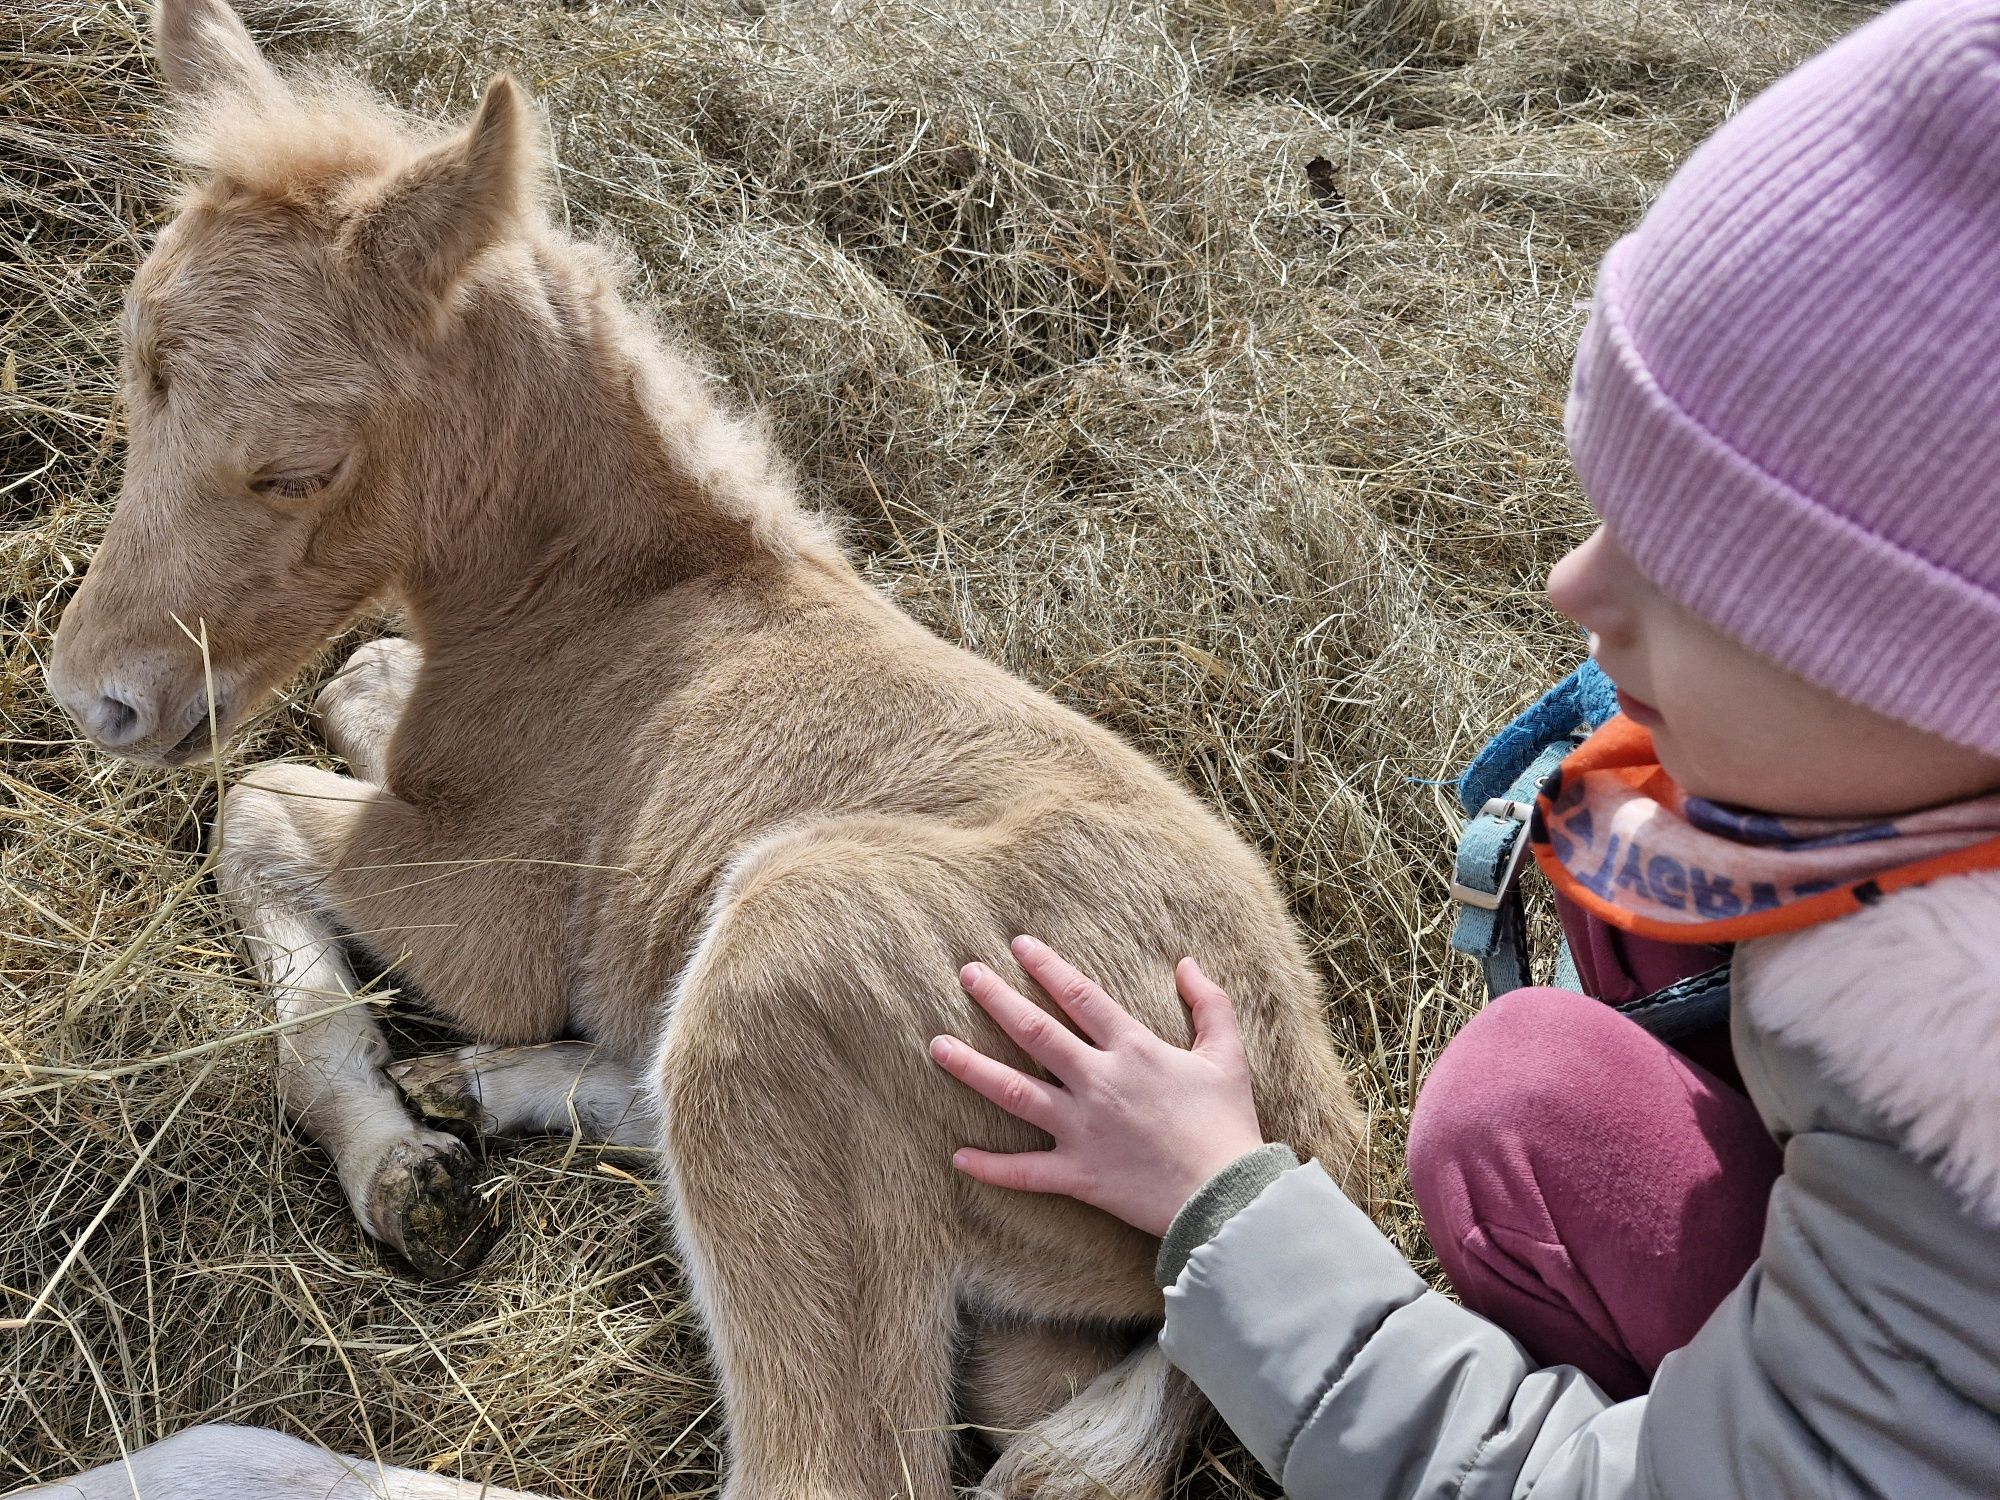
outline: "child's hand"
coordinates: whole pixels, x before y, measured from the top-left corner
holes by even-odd
[[[963,986],[1011,1039],[1056,1078],[1052,1085],[998,1062],[954,1037],[935,1037],[930,1054],[947,1072],[1001,1108],[1055,1137],[1053,1150],[1006,1155],[964,1147],[954,1154],[953,1166],[982,1182],[1023,1191],[1068,1194],[1157,1236],[1163,1235],[1180,1207],[1219,1169],[1263,1143],[1230,999],[1189,957],[1176,968],[1177,987],[1194,1020],[1193,1048],[1179,1049],[1148,1030],[1081,973],[1038,940],[1023,935],[1011,945],[1016,959],[1084,1033],[1078,1037],[980,963],[967,965],[960,975]]]

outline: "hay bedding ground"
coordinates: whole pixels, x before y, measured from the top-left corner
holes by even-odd
[[[254,29],[290,56],[354,66],[423,115],[462,114],[492,70],[508,67],[548,104],[564,213],[630,248],[634,280],[727,388],[764,408],[817,502],[844,519],[871,578],[917,616],[1120,729],[1228,813],[1280,870],[1330,981],[1331,1011],[1375,1111],[1386,1223],[1423,1255],[1397,1162],[1413,1087],[1474,996],[1445,946],[1449,795],[1431,783],[1575,653],[1537,585],[1587,521],[1560,448],[1559,407],[1594,263],[1693,144],[1754,88],[1867,13],[1821,0],[929,0],[689,0],[683,5],[457,0],[308,0],[250,7]],[[41,686],[51,629],[116,495],[121,439],[113,376],[117,297],[166,199],[140,0],[10,0],[0,21],[0,611],[6,800],[0,806],[0,1317],[0,1486],[53,1477],[203,1419],[270,1423],[344,1449],[595,1500],[708,1491],[717,1475],[716,1406],[643,1162],[552,1142],[492,1163],[514,1228],[476,1279],[448,1291],[417,1286],[360,1241],[323,1158],[283,1129],[266,1069],[267,1002],[245,981],[200,863],[214,774],[140,774],[80,749]],[[303,708],[324,661],[227,758],[322,757]],[[1251,1464],[1220,1439],[1190,1463],[1193,1486],[1254,1488]]]

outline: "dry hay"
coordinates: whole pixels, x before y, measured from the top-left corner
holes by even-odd
[[[359,65],[390,96],[434,117],[464,112],[488,73],[507,66],[549,104],[565,212],[631,247],[636,280],[729,388],[764,406],[819,502],[846,519],[870,577],[921,619],[1120,729],[1220,807],[1272,857],[1311,936],[1379,1126],[1378,1172],[1392,1232],[1423,1253],[1396,1162],[1414,1082],[1472,1000],[1473,977],[1446,953],[1447,776],[1488,729],[1573,658],[1576,641],[1542,605],[1538,580],[1587,523],[1560,449],[1559,406],[1594,262],[1696,140],[1752,89],[1864,13],[1822,0],[1286,0],[690,0],[674,5],[317,0],[250,11],[283,51]],[[13,0],[0,24],[0,363],[4,733],[0,1280],[7,1389],[0,1397],[0,1484],[52,1477],[205,1418],[274,1424],[341,1448],[596,1500],[711,1489],[716,1407],[643,1163],[560,1142],[510,1152],[492,1166],[515,1227],[477,1278],[448,1291],[417,1286],[360,1241],[324,1159],[281,1127],[266,1066],[267,1002],[244,979],[200,863],[213,773],[143,774],[79,749],[40,681],[52,626],[113,501],[120,463],[113,363],[116,298],[164,201],[139,0]],[[300,690],[263,717],[228,769],[277,754],[319,758]],[[1193,1465],[1204,1488],[1254,1486],[1248,1459],[1221,1441]]]

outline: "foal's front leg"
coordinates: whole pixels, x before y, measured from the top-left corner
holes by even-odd
[[[462,1141],[417,1121],[384,1071],[389,1050],[367,1002],[355,1000],[355,979],[340,946],[341,934],[325,896],[328,861],[305,825],[322,826],[384,794],[368,784],[295,764],[256,769],[227,793],[217,833],[223,838],[216,882],[237,916],[248,958],[272,993],[280,1023],[291,1023],[277,1038],[279,1088],[286,1113],[332,1156],[345,1194],[366,1232],[396,1248],[424,1276],[440,1280],[461,1275],[475,1267],[495,1231],[491,1213],[475,1194],[476,1166]]]
[[[328,746],[347,762],[354,777],[377,784],[385,782],[389,746],[415,684],[423,659],[423,651],[413,640],[397,637],[383,637],[363,643],[322,687],[314,702]]]

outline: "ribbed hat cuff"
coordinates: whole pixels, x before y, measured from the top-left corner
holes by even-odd
[[[2000,756],[2000,599],[1818,504],[1723,441],[1663,391],[1630,336],[1621,294],[1622,241],[1605,259],[1566,417],[1569,445],[1584,491],[1620,543],[1649,578],[1691,610],[1756,653],[1856,703],[1981,752]],[[1965,681],[1962,664],[1969,660],[1992,664]]]

